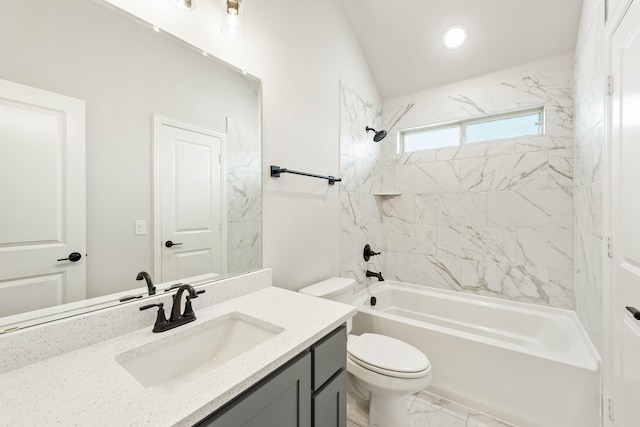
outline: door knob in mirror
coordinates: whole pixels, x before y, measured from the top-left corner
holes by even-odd
[[[67,258],[57,259],[57,261],[68,261],[75,262],[79,261],[82,257],[82,256],[80,253],[76,252],[71,252]]]

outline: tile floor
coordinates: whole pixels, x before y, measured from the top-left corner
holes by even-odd
[[[422,391],[407,398],[407,407],[409,408],[410,420],[410,427],[517,427],[488,415],[461,405],[425,391]],[[366,423],[366,418],[360,418],[364,415],[360,415],[360,417],[356,417],[359,423]],[[359,427],[358,425],[348,420],[347,427]],[[351,411],[352,406],[348,403],[348,410]],[[352,418],[354,413],[350,413],[349,418]],[[352,399],[350,394],[348,400]]]
[[[424,391],[410,397],[407,402],[410,414],[410,427],[516,427],[511,424],[499,420],[490,416]]]

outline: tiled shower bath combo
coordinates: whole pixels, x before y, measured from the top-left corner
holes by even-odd
[[[574,309],[573,125],[573,56],[561,56],[486,76],[386,101],[381,107],[363,99],[343,83],[341,87],[341,174],[346,178],[341,186],[341,276],[354,278],[364,300],[375,294],[377,279],[365,278],[365,270],[382,272],[387,283],[417,293],[412,297],[401,297],[402,291],[380,296],[388,305],[361,310],[353,325],[356,333],[373,332],[395,337],[419,348],[433,363],[433,382],[427,389],[515,424],[561,422],[563,408],[547,409],[543,420],[514,408],[546,407],[535,379],[513,371],[482,367],[478,360],[493,360],[499,366],[517,366],[525,371],[552,370],[559,376],[596,389],[600,372],[599,358],[574,314],[552,308]],[[543,107],[543,135],[465,144],[453,147],[401,153],[398,134],[399,130],[531,108]],[[570,313],[569,322],[577,328],[565,350],[555,345],[551,335],[537,335],[552,318]],[[484,399],[479,391],[491,384],[520,384],[533,392],[525,397],[513,391],[512,409],[500,407],[496,399]],[[597,395],[589,392],[574,399],[575,408],[591,407],[584,420],[597,420]],[[365,131],[366,126],[385,129],[390,133],[383,141],[375,143]],[[366,243],[383,253],[367,261],[355,256]],[[457,368],[465,380],[465,391],[455,389]],[[450,294],[418,296],[423,288],[428,294],[430,288],[439,288]],[[495,373],[489,378],[480,378],[471,373],[484,369]],[[500,327],[508,324],[531,328],[531,333]],[[485,300],[474,295],[498,298],[506,302]],[[481,332],[477,327],[493,331],[490,335]],[[472,313],[476,320],[466,318],[464,313]],[[458,299],[455,292],[468,294]],[[494,397],[500,394],[492,388]]]

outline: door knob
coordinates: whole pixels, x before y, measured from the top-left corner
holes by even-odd
[[[634,307],[627,306],[626,308],[633,316],[636,320],[640,320],[640,311],[638,310]]]
[[[71,252],[67,258],[57,259],[57,261],[68,261],[75,262],[79,261],[82,257],[82,256],[80,253],[76,252]]]
[[[178,246],[183,244],[181,243],[175,243],[170,240],[168,240],[165,244],[165,245],[167,248],[171,248],[173,246]]]

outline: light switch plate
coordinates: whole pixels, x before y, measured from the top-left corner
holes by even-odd
[[[147,234],[146,227],[146,221],[144,220],[136,220],[135,223],[134,235],[145,235]]]

